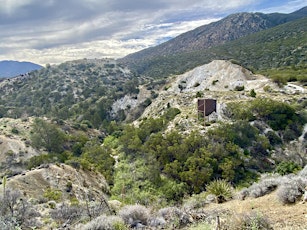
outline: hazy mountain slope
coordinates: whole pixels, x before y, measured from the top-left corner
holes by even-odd
[[[233,41],[228,42],[222,45],[191,52],[183,52],[170,55],[159,56],[142,60],[134,59],[128,64],[139,73],[156,78],[166,77],[171,74],[181,74],[197,66],[202,65],[216,59],[235,60],[240,64],[251,69],[267,69],[285,66],[302,66],[306,65],[306,49],[307,39],[306,32],[307,17],[293,21],[268,29],[255,33],[246,36]]]
[[[39,65],[34,63],[28,62],[9,61],[8,61],[0,61],[0,78],[8,78],[16,76],[27,73],[34,70],[38,70],[42,68],[43,67]]]
[[[291,21],[307,16],[306,7],[290,14],[280,14],[276,13],[274,14],[252,13],[240,13],[231,15],[219,21],[199,27],[193,30],[180,35],[175,38],[168,41],[155,47],[149,48],[129,55],[122,59],[121,61],[130,65],[136,65],[138,70],[142,71],[149,63],[148,59],[154,62],[154,58],[168,56],[200,50],[206,49],[223,44],[228,41],[232,41],[250,34],[257,32]]]
[[[124,58],[146,58],[146,56],[152,56],[165,55],[182,52],[193,51],[210,47],[222,44],[228,41],[234,40],[247,35],[253,33],[276,26],[280,24],[298,19],[307,16],[306,7],[290,14],[284,14],[276,13],[272,14],[254,13],[239,13],[230,15],[221,20],[212,23],[208,25],[201,26],[193,30],[180,35],[158,46],[129,55]]]

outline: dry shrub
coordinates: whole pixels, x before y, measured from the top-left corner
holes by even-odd
[[[270,193],[276,189],[280,183],[281,181],[281,177],[273,177],[269,178],[266,178],[262,180],[258,183],[256,183],[249,187],[248,192],[249,196],[253,197],[254,198],[260,197]],[[244,191],[242,192],[247,192],[245,191]]]
[[[103,215],[96,218],[85,225],[80,229],[85,230],[126,230],[128,229],[125,225],[123,220],[119,217],[117,216],[109,216]]]
[[[290,178],[283,183],[279,187],[277,191],[277,194],[278,200],[284,204],[294,203],[298,200],[299,200],[303,193],[304,188],[307,184],[307,182],[306,178],[303,178],[299,176],[297,176],[293,178]]]
[[[221,225],[221,229],[224,230],[264,230],[273,229],[271,228],[269,220],[265,216],[260,213],[251,212],[253,213],[241,214],[236,214],[229,216],[229,217],[226,221],[226,223]]]
[[[166,207],[159,210],[157,215],[158,217],[159,223],[163,223],[163,220],[166,222],[162,225],[165,226],[169,226],[173,228],[176,228],[185,226],[193,222],[193,219],[190,214],[176,207]]]
[[[119,212],[119,216],[123,219],[125,223],[133,227],[141,225],[147,225],[149,220],[150,214],[149,210],[144,206],[140,205],[130,205],[123,207]]]

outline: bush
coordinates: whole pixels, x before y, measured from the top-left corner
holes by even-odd
[[[62,196],[62,192],[59,190],[54,189],[50,188],[47,188],[44,193],[43,196],[49,200],[49,201],[53,200],[57,202],[61,200]]]
[[[129,205],[124,207],[119,211],[119,215],[124,221],[124,222],[132,227],[135,227],[141,225],[145,225],[145,227],[148,223],[150,213],[148,209],[144,206],[140,205]]]
[[[77,206],[71,206],[67,204],[64,203],[62,204],[50,211],[50,215],[53,219],[59,223],[65,223],[70,225],[80,219],[82,215],[83,210],[79,207]]]
[[[116,216],[109,216],[103,215],[96,218],[85,225],[83,226],[82,230],[128,230],[127,226],[125,226],[124,222],[120,217]]]
[[[253,184],[253,185],[248,188],[248,195],[254,198],[260,197],[265,195],[268,194],[273,191],[277,188],[281,181],[281,177],[269,177],[271,178],[266,178],[262,180],[258,183]],[[245,192],[244,190],[243,192]]]
[[[291,162],[286,161],[282,161],[284,162],[279,163],[276,168],[276,173],[281,174],[279,175],[284,175],[292,173],[295,173],[302,169],[301,168],[299,165],[294,162],[290,161]]]
[[[252,212],[254,213],[236,215],[235,218],[232,216],[228,219],[226,225],[221,227],[223,228],[221,229],[233,230],[242,229],[261,230],[265,230],[272,229],[268,220],[265,216],[259,213],[256,213]]]
[[[191,216],[187,213],[176,207],[165,207],[167,208],[163,208],[158,211],[158,217],[155,219],[156,223],[158,219],[160,223],[163,223],[163,219],[165,221],[164,226],[167,225],[171,226],[176,229],[179,228],[180,228],[189,224],[192,223],[193,220]]]
[[[256,97],[256,93],[254,89],[253,88],[250,92],[250,96],[252,97]]]
[[[235,91],[242,91],[246,88],[243,86],[236,86],[235,89]]]
[[[221,179],[217,180],[215,180],[211,182],[206,186],[206,190],[208,194],[212,194],[216,196],[216,201],[217,203],[221,203],[226,201],[232,198],[233,193],[233,189],[231,185],[225,180]]]
[[[23,197],[21,193],[17,190],[7,189],[0,197],[0,230],[23,229],[31,229],[35,227],[39,227],[38,220],[37,222],[37,217],[39,217],[39,213],[35,211],[34,206]]]
[[[14,134],[19,134],[19,130],[15,127],[13,128],[12,128],[11,132]]]
[[[268,131],[266,134],[267,137],[271,145],[275,146],[276,145],[282,144],[282,139],[273,131]]]
[[[301,196],[303,192],[303,187],[299,180],[291,179],[288,180],[288,181],[280,186],[277,191],[277,195],[278,199],[281,203],[286,204],[295,203]]]

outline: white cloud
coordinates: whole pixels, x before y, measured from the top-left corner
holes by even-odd
[[[19,8],[30,4],[34,1],[32,0],[0,0],[0,6],[1,4],[0,11],[0,12],[5,13],[11,15],[15,12],[15,10],[19,9]]]

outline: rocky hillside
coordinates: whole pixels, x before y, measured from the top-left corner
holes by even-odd
[[[271,97],[278,100],[295,101],[302,101],[306,96],[307,90],[302,86],[290,83],[285,86],[280,87],[269,79],[261,75],[255,75],[248,70],[240,66],[227,61],[220,60],[216,60],[208,64],[196,68],[182,75],[174,76],[170,82],[159,92],[159,96],[154,100],[152,104],[148,106],[140,118],[151,117],[158,117],[162,115],[164,110],[169,106],[180,109],[181,114],[176,116],[171,127],[179,127],[183,130],[192,130],[196,127],[204,129],[204,126],[197,121],[197,114],[196,107],[198,98],[212,98],[217,100],[217,110],[219,119],[223,119],[223,110],[228,102],[237,101],[245,101],[251,99],[250,93],[253,89],[259,97]]]
[[[78,60],[54,66],[48,66],[38,71],[31,72],[27,75],[5,80],[0,83],[1,94],[0,99],[1,103],[0,108],[0,117],[10,117],[47,116],[65,120],[70,119],[80,122],[85,121],[89,121],[91,126],[99,127],[104,120],[108,122],[111,120],[124,120],[127,114],[130,110],[126,108],[122,109],[112,109],[112,104],[120,98],[130,95],[135,97],[139,92],[138,86],[145,80],[141,77],[136,75],[127,68],[110,59],[104,59],[102,60]],[[139,98],[139,103],[142,103],[145,99]]]
[[[244,13],[236,15],[232,15],[222,20],[188,32],[160,45],[128,56],[119,61],[128,64],[130,68],[135,69],[138,73],[157,78],[166,77],[172,74],[181,74],[197,66],[205,64],[217,59],[230,60],[234,60],[238,63],[246,68],[256,70],[305,65],[306,39],[306,17],[290,21],[285,20],[283,24],[267,26],[269,16],[261,14],[249,14]],[[299,15],[303,16],[306,10],[304,7]],[[198,29],[203,32],[197,33]],[[261,21],[253,21],[257,19]],[[214,32],[211,32],[211,27]]]

